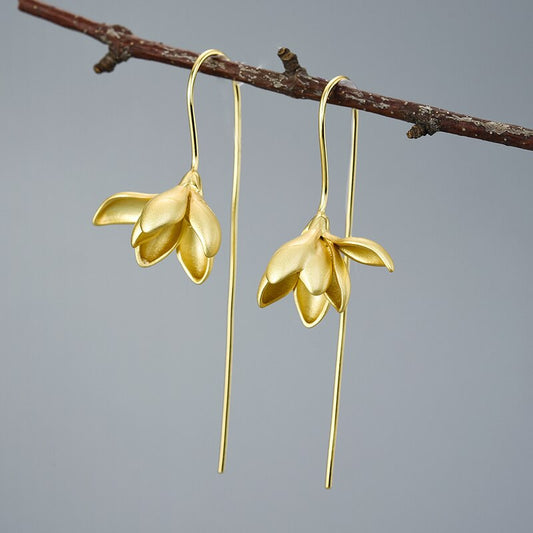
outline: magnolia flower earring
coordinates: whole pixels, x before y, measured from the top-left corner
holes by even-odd
[[[322,177],[322,193],[320,203],[316,214],[307,225],[300,236],[286,243],[274,253],[260,282],[257,298],[260,307],[265,307],[293,292],[296,306],[303,324],[307,327],[313,327],[322,320],[331,305],[340,313],[333,400],[325,483],[326,489],[331,487],[336,438],[346,323],[346,311],[350,292],[349,259],[371,266],[385,266],[391,273],[394,268],[392,259],[383,247],[373,241],[363,238],[351,237],[356,170],[358,121],[358,111],[354,109],[352,115],[352,144],[346,214],[345,237],[337,237],[329,232],[329,220],[326,214],[329,181],[325,131],[326,104],[331,91],[340,81],[349,79],[343,76],[337,76],[328,82],[321,96],[318,122]]]
[[[221,230],[218,220],[203,198],[202,183],[198,172],[199,156],[193,94],[194,85],[197,74],[204,61],[212,56],[227,57],[222,52],[212,49],[200,54],[192,67],[187,86],[187,101],[192,153],[191,168],[184,176],[178,185],[160,194],[151,194],[124,192],[113,195],[105,200],[98,209],[93,219],[94,225],[133,224],[131,244],[134,249],[137,262],[141,267],[148,267],[157,263],[175,251],[178,259],[190,279],[197,284],[203,283],[208,277],[221,242]],[[241,139],[241,109],[239,85],[233,81],[234,105],[234,164],[231,212],[229,277],[224,395],[218,471],[222,474],[225,465],[229,416],[233,346],[235,287],[236,267],[238,203],[240,179]]]

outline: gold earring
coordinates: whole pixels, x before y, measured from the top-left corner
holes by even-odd
[[[331,304],[340,314],[333,399],[327,459],[325,488],[331,487],[337,428],[346,323],[346,311],[350,292],[349,259],[371,266],[385,266],[391,273],[394,269],[393,261],[384,248],[376,242],[363,238],[351,237],[356,170],[358,127],[358,110],[352,109],[352,143],[346,213],[345,238],[337,237],[329,232],[329,220],[326,214],[329,182],[325,127],[326,104],[331,91],[340,81],[349,79],[343,76],[337,76],[328,82],[321,96],[318,121],[322,179],[322,191],[320,203],[316,214],[306,226],[300,236],[286,243],[274,253],[260,282],[257,298],[259,307],[265,307],[293,292],[296,306],[303,324],[311,328],[321,322]]]
[[[187,101],[192,157],[191,168],[184,176],[178,185],[160,194],[151,194],[124,192],[110,196],[101,204],[93,218],[93,225],[133,224],[131,242],[137,262],[142,267],[149,267],[159,262],[174,251],[188,276],[196,284],[202,284],[208,277],[221,242],[221,230],[218,220],[203,198],[202,183],[198,171],[199,155],[193,93],[196,76],[203,62],[212,56],[228,57],[222,52],[211,48],[199,55],[192,67],[187,86]],[[233,345],[238,209],[240,178],[241,143],[241,102],[239,85],[233,81],[234,107],[234,164],[231,212],[229,277],[224,396],[218,470],[221,474],[225,468],[229,415]]]

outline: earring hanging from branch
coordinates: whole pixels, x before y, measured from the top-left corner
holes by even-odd
[[[199,148],[194,103],[194,85],[198,72],[205,60],[213,56],[226,56],[220,51],[213,49],[201,53],[194,63],[189,76],[187,87],[187,104],[191,145],[191,166],[177,186],[159,194],[148,194],[132,192],[124,192],[112,195],[104,201],[93,218],[94,225],[133,224],[131,243],[138,264],[143,267],[152,266],[174,252],[190,279],[197,284],[203,283],[210,273],[221,242],[221,230],[218,220],[203,198],[203,187],[199,172]],[[237,241],[238,207],[240,183],[241,141],[241,103],[240,88],[237,82],[232,82],[234,99],[234,159],[231,209],[229,273],[224,391],[218,470],[221,474],[224,470],[226,458],[233,353],[235,288],[237,257]]]
[[[351,289],[348,258],[370,266],[384,266],[391,272],[395,269],[391,257],[381,245],[368,239],[351,237],[356,173],[358,118],[357,110],[352,110],[352,144],[344,237],[337,237],[329,232],[329,219],[326,214],[329,185],[329,176],[325,128],[326,106],[329,95],[336,85],[347,78],[343,76],[337,76],[328,82],[322,94],[319,107],[318,128],[321,161],[322,191],[317,212],[298,237],[286,243],[274,253],[259,284],[258,303],[260,307],[266,307],[293,291],[296,308],[305,327],[312,327],[318,324],[332,305],[340,314],[332,411],[326,472],[326,489],[331,487],[335,452],[346,325],[346,311]]]

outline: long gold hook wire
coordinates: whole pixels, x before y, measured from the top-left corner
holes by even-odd
[[[318,131],[321,163],[322,187],[322,191],[321,198],[318,210],[319,213],[325,213],[328,198],[329,180],[328,160],[327,156],[326,135],[326,127],[325,122],[327,101],[332,90],[340,81],[349,79],[344,76],[337,76],[329,81],[325,87],[322,94],[319,106]]]
[[[347,309],[340,314],[339,322],[337,348],[331,417],[325,483],[325,489],[331,489],[332,479],[336,444],[343,362],[346,330]],[[344,76],[337,76],[328,82],[322,94],[319,110],[319,140],[322,174],[322,194],[318,212],[325,213],[328,195],[329,180],[325,128],[325,122],[326,106],[329,95],[332,90],[340,81],[349,79]],[[351,135],[352,141],[345,222],[345,236],[350,237],[352,230],[356,173],[358,130],[358,110],[353,109]],[[349,273],[350,265],[348,260],[345,256],[344,260]]]
[[[218,472],[223,474],[226,461],[228,426],[229,420],[234,336],[235,285],[237,264],[238,209],[240,186],[241,152],[241,97],[239,85],[233,81],[234,107],[234,165],[231,208],[229,273],[227,314],[226,347],[224,389],[222,419],[219,453]],[[197,171],[199,159],[197,128],[195,116],[193,92],[195,79],[202,64],[207,58],[216,55],[227,57],[223,52],[215,49],[210,49],[199,55],[190,72],[187,88],[187,103],[191,141],[191,148],[192,154],[191,169]]]
[[[234,170],[231,213],[230,246],[230,269],[228,291],[226,353],[223,409],[219,456],[218,472],[223,473],[225,468],[227,445],[227,439],[229,419],[233,351],[234,327],[235,285],[237,261],[238,206],[240,186],[241,140],[241,103],[240,88],[237,83],[233,81],[234,97]]]

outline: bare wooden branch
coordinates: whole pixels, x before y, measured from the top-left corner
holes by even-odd
[[[430,106],[360,90],[348,82],[344,82],[332,92],[329,102],[333,104],[362,110],[415,124],[406,135],[413,140],[424,135],[431,135],[439,131],[511,146],[533,151],[533,129],[474,117]],[[79,31],[109,46],[109,51],[94,67],[95,73],[111,72],[117,64],[132,57],[159,62],[179,67],[190,69],[198,55],[194,52],[173,47],[138,37],[122,26],[95,22],[36,0],[18,0],[20,10],[72,30]],[[317,77],[309,76],[304,68],[300,66],[296,55],[286,48],[281,48],[278,54],[284,65],[284,72],[280,73],[220,58],[209,58],[200,69],[207,74],[233,80],[292,97],[319,101],[327,80]]]

